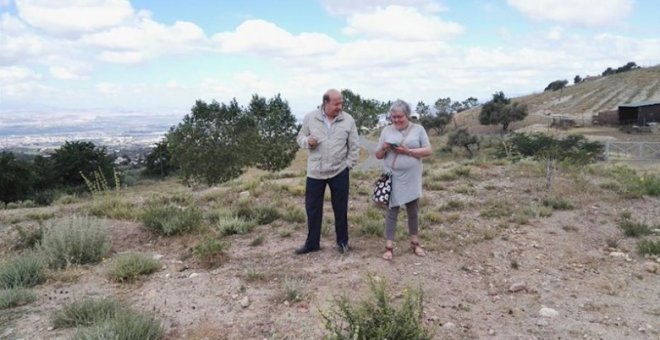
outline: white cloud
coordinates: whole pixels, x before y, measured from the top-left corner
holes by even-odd
[[[103,95],[107,95],[114,96],[120,94],[123,90],[123,86],[119,84],[106,82],[100,82],[102,83],[98,83],[95,87],[97,92]]]
[[[238,26],[235,31],[219,33],[213,36],[212,39],[219,44],[219,51],[226,53],[242,53],[252,55],[288,56],[295,55],[311,55],[330,52],[335,49],[337,45],[336,41],[327,35],[316,33],[302,33],[295,36],[274,24],[263,20],[247,20]]]
[[[91,71],[89,65],[81,63],[65,62],[59,62],[54,65],[50,66],[49,70],[52,76],[59,79],[68,80],[82,79],[88,77]]]
[[[158,23],[148,18],[144,18],[140,22],[133,26],[124,26],[112,28],[101,32],[86,35],[81,38],[82,42],[96,47],[113,50],[148,50],[164,52],[170,50],[181,52],[182,48],[186,50],[192,49],[188,46],[194,46],[199,43],[205,43],[206,37],[202,29],[198,26],[189,22],[182,22],[178,21],[172,26],[166,26]]]
[[[9,5],[11,2],[11,0],[0,0],[0,7],[4,7],[9,6]]]
[[[42,75],[26,67],[16,66],[11,66],[7,67],[0,67],[0,92],[2,96],[13,97],[18,97],[37,93],[46,88],[38,83],[42,79]]]
[[[392,5],[384,9],[378,9],[372,13],[364,14],[354,14],[348,18],[348,27],[344,28],[344,33],[351,35],[363,35],[372,38],[391,39],[409,41],[432,40],[445,40],[464,33],[464,28],[460,24],[451,22],[444,22],[435,16],[422,15],[416,8],[397,6]]]
[[[555,21],[561,23],[581,27],[586,27],[607,26],[616,23],[627,16],[632,10],[633,4],[633,0],[577,0],[558,2],[555,0],[538,0],[534,1],[522,0],[507,0],[508,4],[522,13],[534,19]]]
[[[558,40],[562,39],[564,30],[563,29],[562,27],[556,26],[554,27],[553,27],[547,32],[546,37],[547,39],[552,40],[558,41]]]
[[[0,65],[12,65],[35,56],[43,56],[51,49],[52,45],[48,43],[45,39],[31,32],[29,28],[17,18],[7,13],[3,13],[0,19]]]
[[[392,5],[396,5],[415,8],[424,12],[435,13],[445,10],[445,8],[439,1],[431,0],[362,0],[358,1],[352,0],[322,0],[321,2],[323,7],[330,13],[336,15],[352,15],[362,13],[366,13]]]
[[[16,0],[16,5],[19,15],[25,22],[50,34],[69,37],[76,37],[84,33],[89,33],[121,25],[134,16],[134,10],[128,0]]]

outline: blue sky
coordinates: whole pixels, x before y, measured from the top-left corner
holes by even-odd
[[[400,98],[415,104],[420,100],[430,104],[442,96],[458,100],[473,96],[485,101],[497,90],[514,97],[540,91],[553,80],[600,74],[605,69],[634,61],[642,67],[660,64],[660,0],[476,0],[454,1],[416,0],[219,1],[187,0],[0,0],[0,127],[11,117],[58,117],[62,114],[84,116],[115,115],[129,113],[146,116],[164,114],[182,117],[197,100],[227,102],[233,98],[246,106],[252,94],[270,97],[278,93],[290,103],[293,113],[299,117],[319,104],[322,93],[329,88],[347,88],[363,96],[384,101]]]

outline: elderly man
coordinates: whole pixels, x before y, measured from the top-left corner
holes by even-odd
[[[309,113],[304,118],[303,125],[297,137],[297,141],[301,148],[308,148],[307,172],[305,202],[308,228],[308,234],[305,244],[300,248],[296,249],[295,254],[304,254],[320,250],[320,242],[324,196],[326,185],[330,187],[332,208],[334,212],[337,249],[341,253],[348,252],[348,222],[347,218],[349,187],[349,171],[357,162],[359,149],[357,128],[353,117],[349,114],[342,111],[343,101],[342,95],[338,90],[330,89],[323,96],[323,101],[320,108]]]

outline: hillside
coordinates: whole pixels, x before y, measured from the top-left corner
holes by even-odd
[[[591,117],[599,112],[617,109],[619,105],[641,101],[660,101],[660,65],[602,77],[574,85],[570,85],[559,91],[541,92],[511,99],[528,105],[530,115],[523,121],[513,123],[510,129],[514,130],[537,124],[547,125],[552,121],[552,117],[560,116],[572,118],[582,125],[587,126],[591,124]],[[467,126],[472,133],[487,133],[497,131],[497,126],[481,126],[478,121],[478,117],[481,107],[477,107],[458,114],[456,119],[459,126]]]
[[[454,154],[438,153],[425,161],[424,194],[421,205],[421,237],[428,257],[416,257],[409,249],[401,217],[399,224],[393,262],[383,261],[383,211],[370,203],[370,191],[377,172],[352,171],[349,215],[351,252],[340,255],[333,247],[333,220],[329,200],[325,201],[322,251],[298,257],[292,251],[304,242],[306,231],[304,212],[304,156],[303,152],[289,169],[273,175],[252,170],[239,179],[215,187],[191,189],[172,179],[163,182],[145,181],[121,191],[86,197],[65,197],[48,207],[0,210],[0,262],[4,266],[20,256],[41,226],[60,231],[70,215],[95,215],[84,230],[93,225],[105,225],[110,232],[111,249],[100,262],[47,270],[46,281],[28,289],[35,297],[17,307],[0,309],[0,339],[67,339],[85,328],[68,326],[53,327],[52,316],[73,302],[113,297],[139,313],[152,314],[163,327],[164,339],[321,339],[327,335],[321,314],[333,309],[333,297],[345,296],[354,302],[369,298],[368,277],[386,282],[389,294],[398,304],[411,288],[424,291],[422,323],[433,332],[433,339],[656,339],[660,333],[660,261],[657,255],[642,255],[637,251],[640,240],[660,242],[660,198],[638,191],[646,185],[660,188],[660,178],[640,175],[603,163],[585,168],[559,168],[552,189],[547,191],[542,165],[532,162],[509,163],[504,161],[468,160],[459,152]],[[145,227],[143,217],[155,207],[174,205],[181,209],[199,209],[200,227],[181,235],[165,236]],[[124,253],[136,252],[157,261],[156,272],[131,282],[117,282],[111,276]],[[250,225],[236,220],[234,215],[257,216]],[[624,229],[645,230],[636,237],[625,236]],[[432,145],[441,145],[435,136]],[[172,221],[186,218],[178,214]]]

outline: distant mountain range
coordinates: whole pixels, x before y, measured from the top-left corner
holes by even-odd
[[[553,118],[558,116],[572,118],[589,126],[592,117],[603,111],[616,110],[619,105],[645,101],[660,101],[660,65],[652,67],[642,68],[612,75],[591,77],[586,81],[576,84],[567,86],[561,90],[541,92],[515,98],[511,98],[515,101],[527,104],[529,109],[529,115],[525,120],[511,124],[510,128],[514,130],[536,124],[548,124]],[[478,117],[482,107],[479,106],[457,114],[456,122],[459,127],[466,127],[473,133],[485,133],[492,132],[501,128],[497,126],[484,126],[479,124]]]

